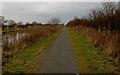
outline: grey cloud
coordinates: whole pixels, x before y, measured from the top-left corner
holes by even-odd
[[[8,19],[12,19],[18,22],[19,21],[27,22],[28,21],[36,21],[43,22],[43,23],[48,21],[50,19],[54,17],[57,17],[61,19],[63,23],[64,22],[65,23],[76,16],[80,17],[85,16],[87,15],[89,10],[97,7],[100,7],[101,3],[91,2],[57,2],[59,3],[55,2],[49,2],[51,3],[47,2],[4,2],[3,4],[2,11],[3,15]]]

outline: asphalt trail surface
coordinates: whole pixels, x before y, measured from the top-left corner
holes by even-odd
[[[47,50],[44,56],[42,56],[41,61],[41,69],[40,73],[77,73],[77,68],[75,60],[73,53],[72,47],[71,44],[67,30],[67,28],[64,28],[63,32],[61,33],[55,41]]]

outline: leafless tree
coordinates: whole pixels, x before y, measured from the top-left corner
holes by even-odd
[[[17,23],[19,26],[23,25],[23,22],[19,22]]]
[[[48,23],[53,24],[53,25],[61,23],[61,20],[58,18],[52,18],[52,19],[48,21]]]
[[[104,2],[106,3],[102,3],[102,8],[103,12],[107,15],[113,15],[115,12],[117,8],[116,4],[112,2]]]

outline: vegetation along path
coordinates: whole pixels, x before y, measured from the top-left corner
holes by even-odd
[[[48,49],[43,57],[41,57],[41,68],[40,72],[43,73],[75,73],[77,72],[77,68],[74,57],[72,48],[69,37],[68,36],[67,28],[64,28],[63,32],[62,32],[53,44]]]

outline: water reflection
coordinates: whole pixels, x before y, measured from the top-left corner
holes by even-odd
[[[27,37],[27,33],[25,32],[15,32],[17,33],[13,32],[15,33],[3,33],[2,39],[3,41],[3,47],[4,47],[16,44],[19,44],[22,38],[23,39],[26,35]],[[3,48],[3,49],[4,49],[5,48]]]

